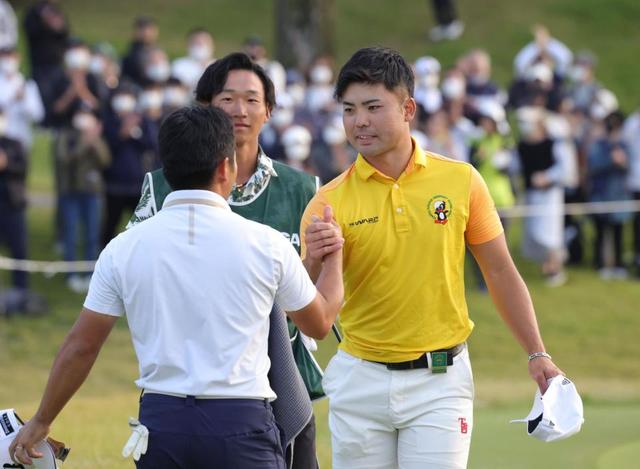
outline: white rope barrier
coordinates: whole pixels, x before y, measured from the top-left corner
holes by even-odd
[[[578,203],[568,203],[558,208],[546,205],[516,205],[512,207],[500,209],[498,210],[501,217],[508,218],[514,218],[537,217],[560,212],[569,215],[582,215],[633,212],[640,212],[640,200],[629,200],[625,201],[598,202]]]
[[[506,218],[516,218],[535,217],[561,213],[572,215],[582,215],[633,212],[640,212],[640,200],[576,203],[568,203],[558,208],[545,205],[517,205],[499,210],[500,216]],[[92,272],[96,261],[47,261],[21,260],[0,256],[0,270],[17,270],[35,273],[39,272],[47,276],[52,276],[58,273],[83,272]]]
[[[58,273],[81,272],[93,272],[95,265],[95,261],[41,261],[13,259],[2,256],[0,256],[0,270],[17,270],[29,272],[38,272],[43,273],[47,276],[52,276]]]

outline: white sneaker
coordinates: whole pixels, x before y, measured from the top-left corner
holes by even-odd
[[[465,26],[464,23],[458,20],[455,20],[445,27],[444,37],[449,40],[454,40],[458,38],[462,35]]]
[[[612,274],[612,278],[619,280],[626,280],[628,277],[628,272],[626,268],[622,267],[616,267],[612,269],[611,270]]]
[[[567,282],[568,278],[564,270],[550,275],[546,278],[545,282],[546,286],[551,287],[558,287],[563,285]]]

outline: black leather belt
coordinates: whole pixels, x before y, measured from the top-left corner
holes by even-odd
[[[403,370],[422,369],[429,368],[429,363],[427,355],[433,352],[427,352],[414,360],[399,362],[383,362],[373,361],[371,362],[385,365],[390,370]],[[463,351],[467,343],[461,343],[449,349],[445,349],[433,351],[434,352],[447,353],[447,366],[451,366],[453,363],[453,358]]]

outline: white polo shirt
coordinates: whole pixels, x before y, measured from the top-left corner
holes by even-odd
[[[135,384],[149,391],[211,397],[275,398],[267,377],[270,363],[267,353],[269,318],[273,303],[277,302],[285,311],[296,311],[310,304],[316,295],[316,290],[293,247],[281,234],[269,227],[246,219],[232,212],[224,198],[210,191],[190,190],[170,193],[157,215],[120,234],[108,244],[99,257],[84,306],[96,312],[117,316],[126,314],[139,364],[140,376]]]

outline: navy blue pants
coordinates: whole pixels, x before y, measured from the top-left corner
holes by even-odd
[[[27,234],[26,211],[24,208],[14,208],[0,200],[0,244],[5,243],[8,248],[11,257],[22,260],[27,258]],[[28,272],[15,270],[12,273],[12,283],[14,288],[25,290],[28,288]]]
[[[207,399],[181,398],[156,394],[145,394],[141,400],[139,421],[149,429],[149,442],[147,451],[136,464],[137,469],[215,469],[219,468],[248,469],[285,469],[279,432],[269,403],[263,400],[245,399]]]

